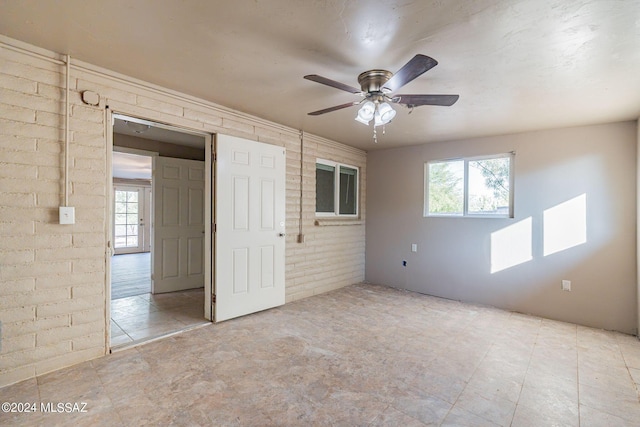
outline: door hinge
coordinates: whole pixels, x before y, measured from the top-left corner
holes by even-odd
[[[213,224],[213,231],[214,233],[217,232],[217,224]]]
[[[217,154],[214,152],[211,153],[212,160],[213,162],[217,161]]]
[[[216,303],[216,295],[214,294],[212,294],[212,303]]]

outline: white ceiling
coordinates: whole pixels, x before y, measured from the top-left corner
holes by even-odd
[[[147,156],[114,151],[112,155],[113,178],[152,180],[152,157]]]
[[[82,0],[0,0],[0,33],[103,67],[270,120],[368,150],[437,141],[566,126],[634,119],[640,117],[640,2],[636,0],[457,0],[378,1],[290,0],[179,1],[131,0],[90,1]],[[356,100],[357,96],[302,79],[305,74],[316,74],[357,87],[357,74],[374,67],[396,71],[418,52],[435,58],[440,64],[401,89],[401,93],[460,94],[460,100],[452,107],[419,107],[410,115],[402,108],[375,146],[371,140],[372,129],[354,121],[357,106],[313,118],[308,112]]]

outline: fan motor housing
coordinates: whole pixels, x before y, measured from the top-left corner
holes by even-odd
[[[381,92],[384,84],[393,76],[392,72],[385,70],[377,69],[369,70],[362,73],[358,76],[358,81],[361,86],[362,91],[366,93],[377,92]]]

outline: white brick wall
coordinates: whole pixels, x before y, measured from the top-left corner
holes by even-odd
[[[305,135],[303,170],[302,224],[306,242],[297,244],[300,213],[300,143],[298,131],[217,106],[84,64],[71,70],[70,167],[69,205],[76,207],[76,225],[58,225],[58,207],[63,202],[62,183],[64,124],[64,66],[49,60],[14,50],[0,44],[0,320],[2,324],[2,347],[0,351],[0,386],[8,384],[105,354],[105,290],[105,233],[107,200],[105,106],[117,112],[213,133],[222,133],[282,146],[287,149],[287,191],[286,297],[288,302],[362,281],[364,277],[366,154],[362,151],[311,135]],[[360,167],[360,220],[315,225],[315,164],[316,156]],[[80,92],[91,89],[101,95],[100,107],[91,107],[81,103]]]

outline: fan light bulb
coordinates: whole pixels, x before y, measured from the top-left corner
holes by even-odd
[[[375,110],[376,112],[376,107],[374,103],[370,101],[366,101],[363,105],[358,112],[357,116],[356,116],[355,120],[364,124],[368,125],[371,120],[374,116]]]
[[[376,118],[375,125],[385,125],[389,123],[395,116],[396,112],[388,103],[384,102],[379,105],[376,112]]]

